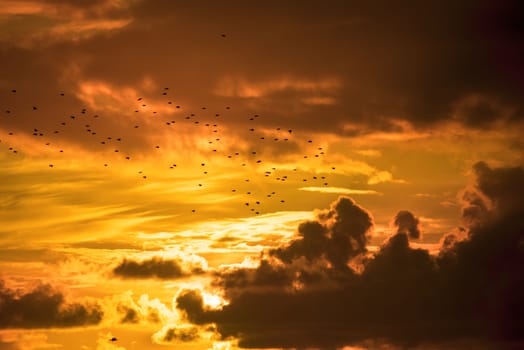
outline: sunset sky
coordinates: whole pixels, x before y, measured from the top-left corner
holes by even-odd
[[[516,349],[524,345],[524,60],[524,10],[518,1],[328,1],[30,0],[0,0],[0,350],[59,349],[105,350],[160,349],[228,350],[248,348],[267,349]]]

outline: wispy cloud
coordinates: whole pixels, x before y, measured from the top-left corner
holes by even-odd
[[[365,190],[353,189],[338,187],[302,187],[298,189],[304,191],[327,193],[345,194],[350,195],[383,195],[379,192],[374,190]]]
[[[328,78],[318,80],[289,77],[284,77],[276,78],[255,82],[240,78],[227,77],[220,81],[215,93],[220,96],[234,96],[246,98],[263,97],[273,93],[287,90],[305,93],[326,93],[336,91],[341,85],[338,79]],[[335,101],[327,96],[322,99],[317,98],[309,101],[314,104],[331,104]]]

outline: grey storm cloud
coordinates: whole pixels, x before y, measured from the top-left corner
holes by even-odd
[[[399,347],[444,345],[468,339],[476,343],[498,347],[510,344],[523,344],[524,304],[524,281],[521,268],[524,264],[524,204],[524,172],[522,168],[492,168],[485,163],[477,163],[474,167],[476,182],[469,192],[477,192],[477,198],[491,203],[484,206],[490,215],[484,215],[463,229],[464,237],[447,236],[438,255],[430,255],[427,250],[410,247],[409,240],[416,222],[412,213],[400,215],[397,232],[385,241],[379,251],[371,255],[365,251],[366,233],[372,222],[371,215],[348,198],[342,197],[313,221],[300,224],[296,238],[286,245],[261,258],[259,267],[223,271],[217,274],[215,283],[223,288],[230,302],[219,310],[206,309],[200,291],[186,290],[177,297],[177,307],[191,323],[200,324],[214,323],[222,337],[237,336],[242,347],[312,348],[331,349],[348,345],[358,345],[377,339]],[[335,241],[337,245],[346,245],[336,250],[335,259],[330,253],[336,231],[345,239]],[[357,259],[362,265],[362,272],[355,272],[349,267]],[[342,260],[348,268],[341,268]]]
[[[204,272],[199,268],[194,268],[190,271],[187,271],[182,265],[181,261],[173,259],[164,259],[160,257],[153,257],[149,259],[138,261],[130,259],[123,259],[117,266],[113,268],[113,273],[117,276],[124,278],[150,278],[169,279],[186,277],[192,274],[198,274]]]
[[[3,281],[0,281],[0,328],[40,328],[71,327],[91,325],[97,325],[102,319],[103,313],[99,305],[93,304],[70,303],[65,300],[64,295],[47,285],[43,284],[30,291],[24,292],[11,289],[5,286]]]

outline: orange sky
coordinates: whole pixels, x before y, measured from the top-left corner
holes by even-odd
[[[509,305],[521,305],[522,283],[507,275],[508,286],[491,292],[505,303],[481,299],[470,302],[486,305],[486,319],[456,306],[464,304],[455,290],[500,285],[488,268],[472,274],[469,269],[476,263],[509,267],[523,260],[522,248],[509,249],[524,238],[511,232],[522,227],[523,101],[522,31],[516,1],[477,1],[407,3],[334,1],[174,1],[116,0],[74,1],[3,0],[0,11],[0,349],[196,349],[279,348],[350,349],[401,348],[407,344],[424,349],[515,344],[514,328],[522,313],[508,314]],[[476,242],[493,230],[507,245]],[[391,299],[399,305],[407,299],[406,313],[383,302]],[[505,333],[485,320],[494,319],[506,327]],[[377,320],[382,311],[400,315]],[[499,245],[508,251],[506,258],[497,256]],[[427,330],[441,329],[439,337]],[[493,244],[493,250],[476,249]]]

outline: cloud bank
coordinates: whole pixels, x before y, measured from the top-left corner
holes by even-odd
[[[456,234],[445,236],[439,255],[433,256],[426,250],[411,248],[410,239],[419,237],[418,219],[409,211],[400,211],[393,220],[398,229],[373,256],[365,250],[373,223],[371,214],[347,197],[341,197],[327,210],[319,211],[316,220],[301,223],[295,238],[282,247],[269,251],[256,268],[236,268],[220,271],[216,277],[216,284],[224,288],[229,303],[218,311],[204,307],[202,294],[195,290],[186,290],[177,297],[177,305],[188,321],[199,325],[214,323],[222,337],[237,336],[241,347],[304,348],[316,347],[326,349],[360,344],[372,340],[379,340],[402,347],[424,344],[442,344],[467,339],[484,342],[523,342],[524,312],[524,280],[521,269],[524,262],[524,172],[522,168],[492,168],[483,162],[474,166],[476,182],[464,195],[464,217],[466,225]]]
[[[99,305],[93,304],[70,303],[66,301],[63,294],[55,290],[49,285],[43,284],[30,291],[25,292],[11,289],[5,286],[3,281],[0,281],[0,329],[13,328],[41,328],[70,327],[92,325],[98,324],[102,319],[103,313]]]
[[[175,259],[165,259],[161,257],[154,257],[139,261],[125,258],[113,269],[114,275],[124,278],[134,278],[138,279],[143,278],[147,278],[170,279],[186,277],[195,274],[199,274],[203,273],[204,266],[196,264],[192,264]]]

